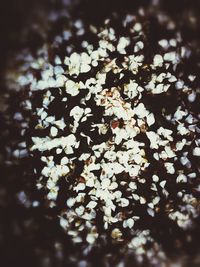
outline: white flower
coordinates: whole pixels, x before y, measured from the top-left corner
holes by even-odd
[[[119,40],[117,47],[117,51],[121,54],[126,54],[125,48],[130,44],[130,39],[129,38],[121,37]]]
[[[109,187],[110,190],[113,190],[117,188],[118,186],[119,185],[115,182],[112,182]]]
[[[154,113],[149,113],[151,114],[147,115],[147,124],[150,126],[154,124],[155,122],[155,118],[153,114]]]
[[[113,170],[114,173],[117,174],[118,174],[124,171],[124,167],[120,164],[116,162],[114,163],[112,163],[111,166]]]
[[[176,52],[172,51],[173,52],[169,52],[164,55],[164,60],[166,61],[170,61],[174,63],[176,63],[178,60],[178,54],[177,56]]]
[[[171,147],[167,146],[165,146],[165,151],[168,157],[168,158],[172,158],[176,156],[176,154],[172,151]]]
[[[164,180],[160,182],[160,185],[163,189],[165,187],[166,183],[166,181]]]
[[[67,201],[67,205],[69,208],[73,207],[76,201],[74,198],[69,198]]]
[[[141,23],[137,22],[136,24],[135,22],[134,29],[136,32],[140,32],[142,30],[142,26]]]
[[[159,137],[155,132],[151,131],[149,132],[146,133],[146,134],[148,138],[150,141],[150,147],[154,149],[158,149],[158,143]]]
[[[105,155],[104,153],[104,158],[105,158],[112,162],[116,160],[116,154],[117,156],[116,152],[112,151],[106,151]]]
[[[140,118],[142,118],[146,117],[149,113],[146,109],[143,103],[140,103],[139,105],[134,108],[134,111],[136,115]]]
[[[129,204],[129,200],[125,198],[121,198],[120,201],[119,206],[123,207],[127,207]]]
[[[97,205],[97,202],[93,201],[90,201],[87,205],[86,207],[90,209],[94,209]]]
[[[175,169],[173,163],[169,162],[167,162],[166,161],[165,166],[167,170],[167,173],[174,174],[175,173]]]
[[[200,156],[200,147],[195,147],[193,150],[193,155],[196,156]]]
[[[78,83],[75,83],[75,82],[71,80],[67,80],[65,84],[66,90],[66,92],[72,96],[75,96],[79,94],[79,87]]]
[[[152,88],[152,93],[155,94],[160,94],[167,91],[169,89],[170,85],[171,84],[166,84],[166,85],[162,83],[159,83],[156,87]]]
[[[51,126],[50,133],[53,138],[54,137],[58,134],[58,129],[57,128],[53,126],[52,128]]]
[[[79,73],[87,73],[91,69],[90,65],[91,61],[91,57],[86,53],[84,52],[80,54],[79,54],[75,52],[73,53],[72,53],[70,57],[66,57],[64,62],[69,68],[69,74],[72,75],[79,75]]]
[[[139,174],[140,170],[140,166],[138,165],[134,165],[130,167],[128,171],[129,171],[129,175],[133,177],[137,176]]]
[[[59,129],[63,130],[66,126],[65,121],[64,123],[64,118],[63,118],[60,120],[54,121],[53,124],[57,126]]]
[[[141,164],[142,160],[143,160],[141,155],[140,154],[136,154],[133,156],[133,160],[134,160],[136,164]]]
[[[135,182],[130,182],[129,184],[129,188],[131,188],[133,190],[137,189],[137,186]]]
[[[157,54],[154,56],[153,63],[153,65],[157,67],[157,66],[161,67],[163,64],[163,59],[161,55]]]
[[[131,229],[134,225],[134,220],[132,218],[128,218],[130,219],[125,220],[123,224],[123,227],[126,228],[127,227]]]
[[[46,117],[45,121],[51,123],[53,123],[55,120],[55,116],[49,116],[47,117]]]
[[[129,59],[129,68],[135,75],[138,71],[138,67],[141,66],[144,59],[144,56],[143,55],[139,56],[136,56],[132,55],[128,57]]]
[[[130,81],[130,83],[125,85],[124,88],[124,92],[128,97],[132,99],[133,98],[137,96],[139,92],[138,93],[138,89],[137,91],[138,84],[132,81]]]
[[[79,158],[80,161],[84,161],[88,159],[90,156],[90,154],[88,153],[83,153]]]
[[[118,151],[117,154],[118,159],[120,164],[126,164],[127,163],[129,159],[129,155],[128,151],[126,152],[122,151]]]
[[[163,73],[159,74],[156,78],[156,82],[161,83],[162,83],[164,78],[166,77],[166,73]]]
[[[170,141],[173,141],[173,138],[171,136],[173,132],[171,132],[173,131],[162,127],[160,127],[157,131],[158,134],[161,135],[166,138]]]
[[[190,217],[189,219],[189,214],[184,214],[178,211],[176,211],[174,212],[169,214],[169,216],[172,220],[176,221],[179,226],[180,227],[184,229],[186,229],[190,226],[191,222]]]
[[[49,193],[48,192],[47,198],[50,200],[56,200],[58,193],[58,187],[54,187],[54,189],[53,187]]]
[[[161,47],[166,48],[168,47],[168,41],[165,39],[163,39],[158,42]]]
[[[183,123],[180,123],[177,128],[177,129],[181,136],[182,135],[187,135],[190,131],[185,127]]]
[[[62,217],[60,219],[60,224],[62,228],[66,229],[68,226],[68,221]]]
[[[104,178],[101,183],[102,189],[107,189],[109,187],[110,183],[110,179],[106,178]]]
[[[91,179],[91,178],[86,182],[86,186],[90,187],[94,187],[94,179]]]
[[[159,177],[157,175],[153,175],[152,178],[154,182],[158,182],[159,181]]]
[[[116,199],[120,199],[122,195],[122,192],[118,190],[117,192],[116,190],[113,194]]]
[[[76,192],[81,191],[83,191],[85,188],[86,187],[84,183],[80,183],[75,187],[74,188],[74,189]]]
[[[70,160],[66,157],[63,157],[61,160],[61,165],[66,165],[69,161]]]
[[[87,235],[86,239],[89,244],[93,244],[98,236],[97,232],[96,234],[91,233]]]
[[[183,174],[179,174],[176,180],[177,183],[182,183],[180,182],[186,183],[187,181],[187,176]]]
[[[70,112],[70,116],[74,117],[74,120],[78,122],[83,115],[84,113],[84,109],[79,107],[80,106],[75,106]]]
[[[115,140],[115,142],[117,145],[120,144],[123,139],[126,139],[124,140],[128,139],[129,135],[129,134],[126,129],[122,128],[118,128],[118,127],[114,129],[112,129],[113,133],[117,134],[116,135]],[[133,132],[131,133],[135,135],[134,128],[132,131]]]
[[[83,214],[85,210],[84,206],[80,206],[76,208],[75,211],[79,217],[80,216],[83,215]]]

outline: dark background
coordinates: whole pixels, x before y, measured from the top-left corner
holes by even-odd
[[[23,188],[27,182],[24,179],[24,170],[27,166],[28,162],[14,163],[13,161],[13,165],[5,165],[5,161],[9,161],[8,151],[6,149],[6,145],[13,141],[13,137],[17,139],[19,133],[15,126],[6,121],[7,115],[4,110],[4,99],[7,92],[4,76],[6,70],[12,63],[12,56],[25,47],[31,47],[38,48],[44,41],[46,36],[42,36],[35,24],[42,24],[45,28],[45,14],[51,10],[56,9],[61,9],[63,4],[61,0],[1,0],[0,7],[0,110],[0,214],[0,267],[22,266],[37,267],[51,267],[67,266],[63,258],[70,256],[70,249],[68,246],[68,255],[63,251],[61,243],[67,246],[70,244],[63,238],[63,234],[55,224],[43,216],[43,210],[38,209],[37,211],[27,208],[29,204],[29,199],[24,196],[21,204],[16,196]],[[200,1],[196,0],[161,0],[159,2],[162,8],[175,19],[187,41],[199,49],[200,37]],[[141,2],[145,5],[149,5],[151,1],[127,0],[82,0],[80,8],[77,9],[92,20],[97,20],[109,14],[114,10],[133,9]],[[181,266],[199,266],[199,255],[192,255],[191,258],[186,255],[180,255],[186,264]],[[101,266],[100,263],[94,261],[94,266]],[[15,100],[9,100],[9,102],[14,104]],[[157,1],[152,1],[152,8],[153,4]]]
[[[71,0],[1,0],[0,3],[0,64],[1,70],[4,68],[6,59],[10,53],[19,49],[23,46],[30,45],[35,36],[29,33],[22,37],[22,31],[25,35],[28,26],[37,20],[41,13],[51,9],[59,9],[65,3],[76,2]],[[200,0],[141,0],[108,0],[110,1],[102,0],[82,0],[82,10],[92,19],[96,19],[100,16],[108,14],[115,9],[119,11],[125,8],[129,11],[141,3],[145,5],[154,5],[151,3],[159,3],[163,10],[168,12],[172,17],[176,19],[179,24],[183,27],[183,31],[185,31],[188,39],[193,40],[199,40],[200,36],[199,26],[200,16]]]

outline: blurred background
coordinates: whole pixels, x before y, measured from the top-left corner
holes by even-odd
[[[8,69],[13,67],[13,61],[14,55],[18,53],[23,49],[27,47],[35,50],[43,44],[48,37],[48,33],[52,25],[47,18],[51,15],[53,22],[53,17],[58,12],[73,10],[74,13],[82,15],[86,17],[92,21],[96,21],[108,15],[113,11],[121,12],[122,9],[130,11],[142,6],[148,6],[153,9],[165,12],[174,19],[182,32],[185,40],[196,49],[200,51],[200,0],[194,0],[106,0],[35,0],[1,0],[0,5],[0,113],[0,266],[5,267],[18,266],[39,267],[76,266],[76,257],[79,253],[75,248],[71,248],[70,241],[66,239],[59,227],[45,216],[45,212],[42,208],[34,209],[31,205],[30,197],[25,193],[27,188],[29,188],[35,183],[25,171],[28,167],[30,163],[25,160],[14,161],[9,153],[12,146],[13,148],[20,139],[19,129],[10,118],[17,104],[17,93],[10,91],[7,87],[5,80],[5,74]],[[172,255],[172,259],[168,262],[166,266],[181,267],[187,266],[196,267],[200,266],[200,257],[198,252],[195,251],[188,254]],[[91,258],[91,266],[102,266],[100,261],[96,261],[99,255],[97,251],[95,257]],[[129,262],[129,266],[133,266],[133,262]],[[67,261],[71,257],[70,265]],[[147,262],[143,266],[148,267]],[[80,267],[86,267],[85,264]]]

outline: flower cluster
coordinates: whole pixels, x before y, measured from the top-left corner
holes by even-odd
[[[59,195],[62,190],[60,181],[64,181],[67,189],[63,198],[65,208],[57,215],[60,219],[60,224],[75,243],[84,243],[95,244],[98,239],[111,238],[115,242],[128,241],[128,247],[134,249],[138,255],[144,252],[144,245],[152,239],[150,229],[137,230],[139,224],[145,225],[145,221],[155,219],[164,210],[167,218],[183,229],[189,229],[192,225],[193,219],[197,217],[198,211],[195,207],[198,200],[193,190],[185,189],[186,183],[192,184],[194,189],[199,191],[195,184],[198,172],[192,169],[192,157],[198,158],[200,154],[197,120],[190,107],[196,98],[196,93],[183,78],[178,66],[184,62],[190,55],[189,47],[183,46],[177,36],[170,39],[157,39],[157,50],[149,59],[147,35],[143,26],[142,18],[128,15],[122,21],[123,33],[119,36],[108,19],[102,27],[96,28],[93,24],[88,28],[81,22],[78,35],[83,35],[87,29],[93,37],[89,40],[81,40],[82,52],[75,52],[70,45],[70,39],[67,49],[72,52],[63,58],[56,54],[54,64],[46,62],[45,66],[41,67],[41,60],[40,56],[31,62],[32,68],[41,69],[41,78],[34,77],[31,72],[20,77],[19,81],[21,85],[30,84],[30,92],[35,108],[33,112],[37,120],[34,126],[30,153],[40,157],[43,167],[41,171],[37,170],[39,177],[37,183],[38,189],[45,189],[47,203],[52,209],[56,206]],[[188,78],[190,82],[196,79],[195,75],[189,74]],[[40,93],[40,103],[35,95],[35,91]],[[170,107],[170,101],[175,104],[175,109]],[[183,103],[182,99],[186,99],[187,105]],[[25,105],[31,105],[28,99]]]

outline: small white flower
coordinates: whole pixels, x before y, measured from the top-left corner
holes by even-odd
[[[149,113],[151,114],[147,115],[147,124],[150,126],[154,124],[155,122],[155,118],[153,114],[154,113]]]
[[[121,198],[120,201],[119,206],[123,207],[127,207],[129,204],[129,200],[125,198]]]
[[[129,188],[131,188],[133,190],[137,189],[137,186],[135,182],[130,182],[129,184]]]
[[[184,156],[180,158],[180,161],[182,165],[187,165],[189,162],[190,164],[190,162],[186,156]]]
[[[83,215],[83,214],[85,210],[84,206],[79,206],[79,207],[75,209],[75,212],[78,213],[76,214],[80,216]]]
[[[157,68],[157,66],[161,67],[163,64],[163,59],[161,55],[157,54],[154,56],[153,62],[154,66],[156,66]]]
[[[74,205],[76,201],[74,198],[69,198],[66,203],[68,204],[66,205],[70,208],[72,208]]]
[[[166,48],[168,47],[168,41],[165,39],[163,39],[158,42],[161,47]]]
[[[167,173],[174,174],[175,173],[175,169],[173,163],[167,162],[166,161],[165,166],[167,170]]]
[[[117,192],[116,190],[113,194],[116,199],[120,199],[122,195],[122,192],[118,190]]]
[[[193,150],[193,155],[196,156],[200,156],[200,147],[195,147]]]
[[[119,185],[115,182],[112,182],[109,187],[110,190],[113,190],[117,188],[118,186]]]
[[[137,22],[136,24],[135,22],[134,29],[136,32],[140,32],[142,30],[142,26],[141,23]]]
[[[159,181],[159,177],[157,175],[153,175],[152,178],[154,182],[158,182]]]
[[[125,48],[130,44],[130,39],[129,38],[121,37],[119,40],[117,47],[117,51],[121,54],[126,54]]]
[[[126,226],[131,229],[134,225],[134,220],[132,218],[128,218],[130,219],[126,220]]]
[[[87,235],[86,239],[89,244],[93,244],[95,241],[97,237],[97,233],[96,235],[91,233]]]
[[[106,178],[104,178],[101,183],[102,189],[107,189],[109,187],[110,183],[110,179]]]
[[[94,187],[94,180],[90,178],[86,183],[86,186],[90,187]]]
[[[85,188],[85,184],[83,183],[79,183],[74,189],[76,192],[81,191],[83,191]]]
[[[176,180],[177,183],[186,183],[187,181],[187,176],[183,174],[179,174]]]
[[[155,211],[153,209],[149,208],[148,207],[147,212],[151,217],[154,217],[155,215]]]
[[[160,182],[160,185],[163,189],[165,187],[166,181],[164,180]]]
[[[166,77],[166,73],[163,73],[159,74],[156,78],[156,82],[161,83],[162,83],[164,78]]]
[[[138,67],[141,66],[144,59],[144,56],[143,55],[139,56],[132,56],[134,55],[128,57],[129,59],[129,68],[135,75],[138,71]]]
[[[58,129],[56,127],[52,126],[50,130],[50,133],[52,137],[55,137],[58,133]]]
[[[185,124],[180,123],[177,128],[177,129],[181,136],[182,135],[187,135],[190,131],[183,125]]]
[[[70,112],[70,116],[74,117],[75,121],[77,121],[78,122],[83,115],[84,113],[84,109],[79,107],[80,106],[75,106]]]
[[[90,66],[91,60],[90,56],[86,53],[84,52],[80,54],[73,52],[70,57],[66,57],[64,62],[69,68],[69,74],[72,75],[79,75],[79,73],[85,73],[89,71],[90,71],[91,67]]]
[[[55,116],[48,116],[50,117],[46,117],[45,121],[51,123],[55,121]]]
[[[149,132],[146,133],[146,134],[148,138],[149,139],[151,144],[150,143],[150,147],[154,149],[158,149],[158,143],[159,137],[155,132],[151,131]]]
[[[73,81],[71,80],[67,80],[65,84],[66,92],[72,96],[75,96],[79,94],[79,85]]]
[[[106,151],[106,153],[104,155],[105,158],[112,162],[116,160],[116,152],[112,151]]]
[[[140,154],[136,154],[133,156],[133,160],[134,160],[136,164],[141,164],[142,160],[142,156]]]
[[[139,105],[134,108],[134,110],[135,114],[140,118],[143,118],[149,114],[149,113],[146,109],[143,103],[140,103]]]
[[[83,153],[79,158],[80,161],[84,161],[88,159],[90,156],[90,154],[88,153]]]
[[[178,62],[177,61],[177,57],[178,57],[176,53],[177,52],[172,52],[174,51],[170,52],[169,52],[164,55],[164,60],[166,61],[170,61],[174,63]]]
[[[53,187],[48,194],[47,197],[49,200],[56,200],[57,199],[58,191],[58,187]]]
[[[124,167],[120,164],[116,162],[117,163],[112,163],[112,166],[111,164],[114,173],[117,174],[118,174],[124,171]]]
[[[54,121],[53,124],[57,126],[59,129],[63,130],[66,126],[66,125],[63,118],[60,120]]]
[[[137,176],[139,174],[140,170],[140,166],[138,165],[134,165],[130,167],[132,168],[129,169],[129,175],[133,177]]]
[[[125,85],[124,88],[124,92],[128,97],[132,99],[133,98],[135,98],[138,94],[139,93],[137,89],[138,85],[138,84],[132,81],[130,81],[130,83]]]
[[[97,205],[97,202],[93,201],[90,201],[87,205],[86,207],[90,209],[94,209]]]
[[[68,221],[62,217],[60,219],[60,224],[62,228],[66,229],[68,226]]]

